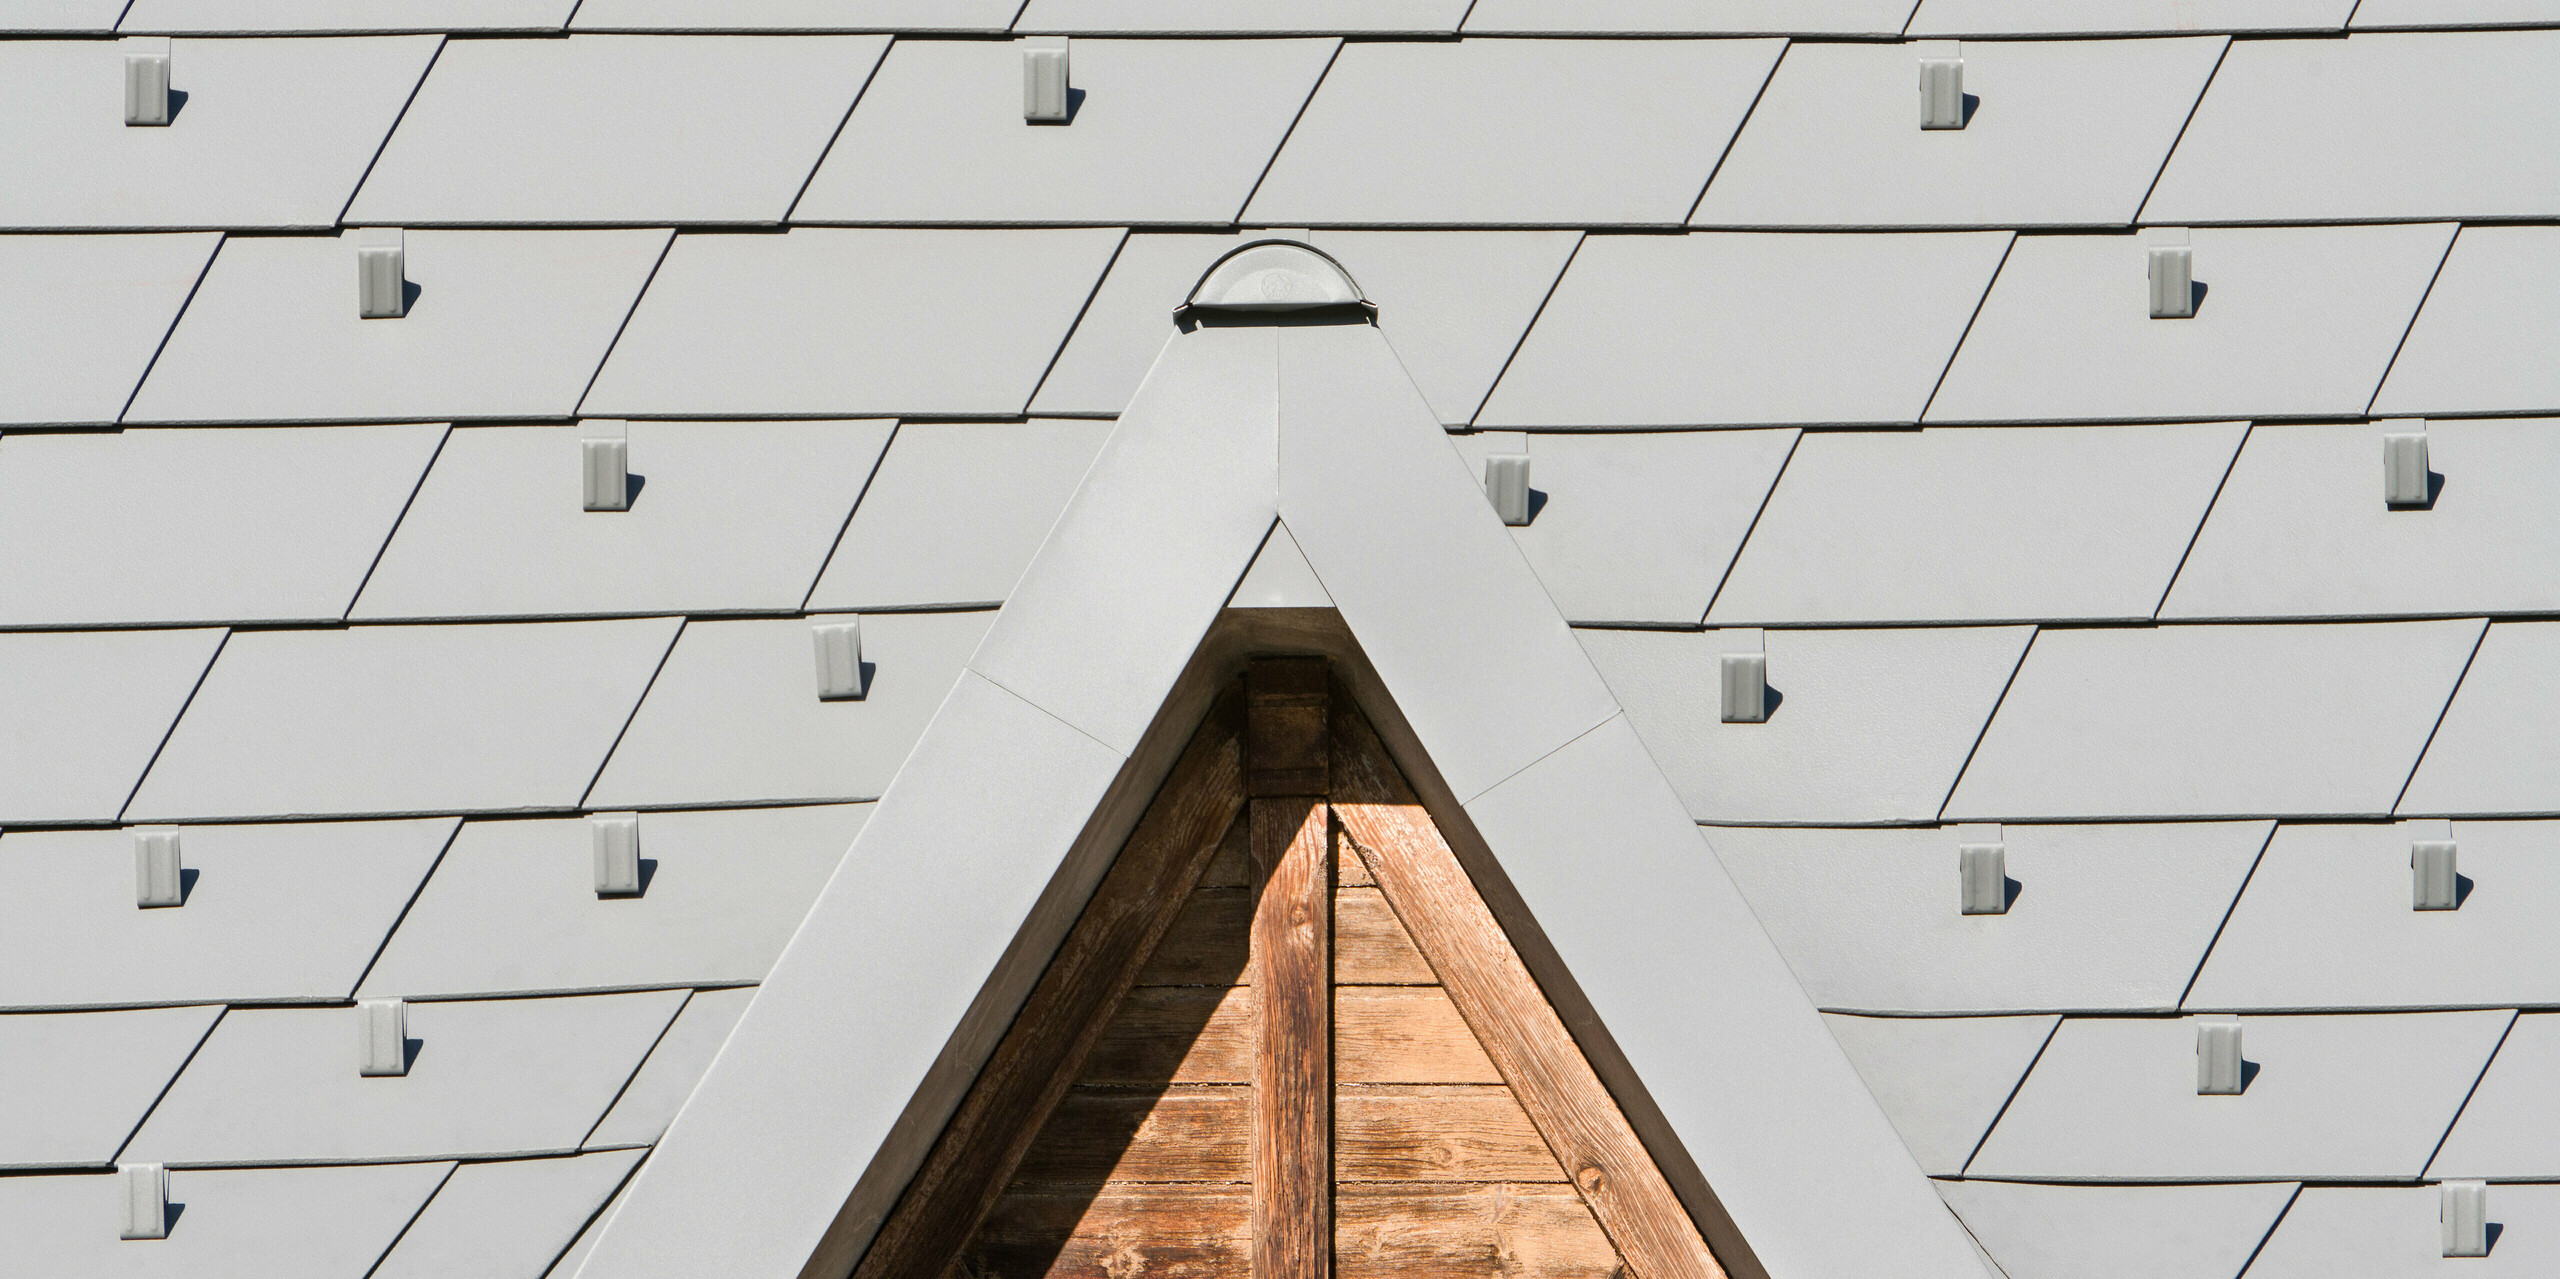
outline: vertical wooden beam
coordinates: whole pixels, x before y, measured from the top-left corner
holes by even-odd
[[[1322,795],[1327,784],[1326,669],[1320,658],[1258,660],[1248,672],[1246,751],[1250,847],[1258,889],[1250,933],[1259,1017],[1254,1074],[1254,1164],[1252,1273],[1255,1279],[1330,1279],[1332,1255],[1331,907],[1333,893],[1329,814]]]
[[[1402,922],[1634,1274],[1645,1279],[1727,1279],[1721,1267],[1659,1169],[1517,954],[1516,949],[1366,723],[1347,708],[1334,719],[1330,764],[1336,817]]]

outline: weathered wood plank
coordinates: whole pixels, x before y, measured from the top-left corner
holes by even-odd
[[[1087,1060],[1078,1080],[1079,1084],[1143,1087],[1174,1083],[1250,1083],[1252,1076],[1255,1003],[1251,987],[1141,987],[1130,992]]]
[[[1250,888],[1249,823],[1241,812],[1204,870],[1198,888]],[[1343,848],[1350,860],[1357,862],[1359,855],[1346,844]]]
[[[1608,1239],[1570,1186],[1485,1184],[1440,1186],[1371,1183],[1342,1185],[1337,1204],[1339,1221],[1335,1245],[1339,1279],[1613,1279],[1628,1272]]]
[[[1331,859],[1328,809],[1318,798],[1251,799],[1251,845],[1259,886],[1250,933],[1260,1016],[1253,1077],[1254,1113],[1253,1275],[1258,1279],[1328,1279],[1330,1271],[1331,1205],[1332,982],[1330,969]]]
[[[1250,1273],[1250,1192],[1247,1188],[1152,1186],[1130,1190],[1096,1187],[1073,1191],[1012,1192],[1003,1196],[954,1269],[967,1279],[1243,1279]]]
[[[1251,1098],[1243,1086],[1178,1086],[1163,1093],[1073,1090],[1064,1098],[1021,1163],[1012,1188],[1017,1191],[1031,1185],[1166,1182],[1250,1182]]]
[[[1337,1090],[1335,1118],[1335,1175],[1338,1181],[1507,1182],[1565,1183],[1568,1178],[1508,1088],[1476,1086],[1343,1086]]]
[[[1725,1274],[1644,1147],[1522,962],[1507,936],[1364,720],[1345,707],[1334,718],[1334,801],[1343,829],[1533,1120],[1628,1263],[1646,1279],[1723,1279]]]
[[[1337,887],[1375,887],[1375,882],[1353,845],[1342,837],[1338,829],[1335,833],[1335,872]]]
[[[1438,979],[1378,889],[1372,888],[1339,888],[1336,893],[1334,924],[1334,979],[1338,985],[1433,985]]]
[[[1248,930],[1253,908],[1252,891],[1244,886],[1194,889],[1136,980],[1139,986],[1250,984]]]
[[[939,1274],[949,1265],[1010,1178],[1045,1120],[1112,1019],[1111,1014],[1244,805],[1241,699],[1233,691],[1219,699],[1180,758],[917,1173],[856,1267],[829,1259],[822,1270],[874,1279],[900,1279]]]
[[[1497,1084],[1505,1081],[1446,992],[1439,987],[1345,986],[1336,990],[1336,1076],[1341,1083],[1452,1083]]]
[[[1323,796],[1327,789],[1329,670],[1323,658],[1265,658],[1255,660],[1247,671],[1247,792],[1254,797]]]

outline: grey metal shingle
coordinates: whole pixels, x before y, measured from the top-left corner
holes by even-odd
[[[535,1000],[478,1000],[408,1005],[407,1032],[416,1045],[406,1076],[371,1078],[358,1075],[358,1011],[353,1008],[233,1010],[188,1064],[123,1154],[125,1161],[196,1165],[369,1162],[574,1152],[684,1001],[684,991],[659,991]]]
[[[2238,1097],[2197,1094],[2195,1019],[2066,1019],[1967,1170],[1973,1176],[2059,1181],[2134,1180],[2415,1179],[2426,1164],[2514,1016],[2507,1011],[2249,1017],[2242,1022],[2244,1062],[2258,1066]]]
[[[1717,624],[2146,619],[2157,609],[2210,506],[2247,429],[2241,422],[2212,424],[1810,433],[1797,447],[1708,616]]]
[[[619,1187],[645,1151],[611,1151],[575,1157],[460,1164],[368,1279],[436,1279],[466,1275],[489,1279],[538,1279]]]
[[[668,243],[664,230],[420,231],[405,235],[406,277],[414,293],[407,316],[366,320],[357,314],[354,232],[338,237],[233,238],[226,242],[124,418],[131,422],[372,420],[394,422],[476,417],[570,417]]]
[[[1334,53],[1331,40],[1132,41],[1083,39],[1070,52],[1071,118],[1064,126],[1028,126],[1022,115],[1022,55],[1011,42],[901,40],[889,53],[791,215],[795,223],[932,223],[1232,224]]]
[[[2269,837],[2269,822],[2005,826],[1984,837],[1955,826],[1904,830],[1711,829],[1706,836],[1818,1006],[1849,1011],[1931,1013],[2174,1009]],[[1960,914],[1957,845],[1982,839],[2004,843],[2007,876],[2019,886],[2003,915]]]
[[[218,1005],[114,1012],[0,1015],[0,1169],[107,1166],[223,1011]]]
[[[2416,28],[2539,26],[2560,22],[2560,7],[2549,0],[2362,0],[2350,25],[2356,30]]]
[[[644,481],[626,512],[588,512],[580,503],[581,426],[466,428],[449,437],[350,613],[363,619],[798,610],[890,438],[890,421],[842,422],[633,422],[626,427],[629,472]]]
[[[222,239],[214,233],[154,235],[0,237],[0,341],[12,354],[0,368],[0,420],[13,424],[103,424],[117,420]]]
[[[1826,1014],[1823,1019],[1925,1172],[1951,1176],[1961,1171],[2060,1020],[2054,1016],[1961,1017],[1867,1017]]]
[[[1877,235],[1716,233],[1588,237],[1476,420],[1478,426],[1552,428],[1917,422],[2010,245],[2005,231]]]
[[[103,34],[113,31],[130,0],[0,0],[0,33]]]
[[[1088,470],[1111,427],[1104,422],[1038,418],[1024,423],[910,423],[901,425],[808,598],[813,610],[866,610],[1001,604]]]
[[[131,1276],[135,1279],[338,1279],[367,1273],[454,1166],[437,1162],[374,1166],[175,1171],[168,1176],[171,1207],[184,1206],[165,1240],[134,1242],[117,1238],[121,1179],[108,1176],[0,1177],[0,1234],[10,1239],[12,1264],[30,1274]]]
[[[227,633],[217,629],[94,633],[0,633],[0,719],[10,730],[0,734],[0,821],[9,824],[114,820],[186,705]]]
[[[2296,1194],[2297,1183],[2277,1182],[2183,1186],[2068,1186],[1969,1181],[1940,1183],[1940,1192],[2010,1279],[2160,1279],[2164,1276],[2231,1276],[2241,1273]]]
[[[2560,812],[2560,745],[2549,732],[2555,705],[2560,705],[2560,624],[2501,622],[2490,627],[2397,807],[2402,815],[2537,814]]]
[[[2495,1246],[2485,1258],[2450,1260],[2442,1257],[2441,1188],[2430,1185],[2404,1188],[2310,1187],[2297,1199],[2248,1271],[2251,1279],[2325,1279],[2346,1274],[2375,1279],[2422,1279],[2454,1273],[2486,1279],[2518,1279],[2549,1274],[2560,1262],[2560,1185],[2501,1185],[2490,1187],[2488,1207]]]
[[[1333,33],[1440,35],[1453,33],[1469,8],[1469,0],[1202,0],[1030,0],[1013,26],[1017,32],[1096,34],[1266,34]]]
[[[1749,0],[1476,0],[1465,25],[1467,34],[1548,33],[1700,34],[1890,36],[1900,32],[1916,0],[1799,0],[1779,7]]]
[[[538,33],[559,31],[577,5],[576,0],[134,0],[116,27],[120,34],[293,35],[369,32],[417,32]]]
[[[1004,30],[1020,8],[1023,0],[583,0],[569,26],[575,31],[729,31],[752,30],[803,31],[995,32]]]
[[[1564,41],[1471,39],[1450,43],[1354,43],[1343,49],[1245,209],[1245,220],[1266,225],[1670,225],[1683,221],[1780,54],[1780,41]]]
[[[589,1149],[652,1144],[664,1133],[745,1011],[755,991],[750,987],[695,991],[616,1102],[583,1143]]]
[[[458,41],[437,60],[348,209],[349,222],[395,225],[779,223],[789,211],[890,42],[881,36],[769,36],[713,40],[615,35],[581,35],[563,39]]]
[[[959,231],[928,229],[802,229],[779,235],[680,235],[582,405],[587,416],[757,415],[846,416],[910,413],[1005,416],[1021,412],[1124,235],[1117,229]]]
[[[756,982],[762,980],[869,813],[865,806],[645,813],[639,819],[643,891],[637,898],[597,895],[588,819],[469,823],[437,868],[366,976],[358,998],[526,994]]]
[[[2261,40],[2241,43],[2228,55],[2143,210],[2143,221],[2168,224],[2544,216],[2560,197],[2560,106],[2547,91],[2549,68],[2560,53],[2560,31],[2368,34],[2338,40]],[[2390,102],[2360,89],[2375,76],[2444,89]]]
[[[2205,291],[2192,319],[2152,319],[2146,306],[2146,241],[2126,236],[2039,236],[2023,238],[2002,268],[1927,410],[1930,423],[2362,415],[2432,280],[2455,228],[2450,223],[2421,225],[2197,230],[2191,233],[2195,280]]]
[[[996,616],[993,612],[877,614],[862,618],[862,662],[871,669],[861,700],[820,701],[812,667],[812,625],[828,618],[695,623],[687,626],[585,802],[592,809],[877,798],[887,786]]]
[[[1765,636],[1769,686],[1781,699],[1764,724],[1719,722],[1718,634],[1585,630],[1575,632],[1655,758],[1698,820],[1721,823],[1844,824],[1933,821],[2033,633],[2030,627],[1770,632]]]
[[[455,818],[380,822],[189,826],[180,831],[185,904],[173,909],[136,909],[133,831],[17,831],[0,838],[0,1007],[115,1006],[190,1002],[331,1001],[347,999],[454,834]]]
[[[23,627],[273,621],[334,621],[344,614],[446,433],[441,425],[154,430],[14,436],[0,441],[0,625]]]
[[[2123,225],[2132,221],[2220,58],[2226,39],[1983,42],[1964,51],[1964,90],[1977,103],[1961,129],[1920,129],[1912,90],[1919,60],[1911,44],[1809,44],[1790,47],[1690,219],[1692,226],[1806,227]]]
[[[177,40],[171,58],[172,119],[166,128],[131,128],[118,110],[124,53],[116,42],[89,40],[0,41],[0,169],[13,176],[0,190],[0,229],[326,228],[333,225],[442,41],[430,35],[393,37]]]
[[[2555,284],[2560,284],[2560,228],[2471,226],[2458,235],[2372,407],[2376,416],[2513,412],[2560,405],[2560,382],[2538,357],[2560,333],[2560,322],[2547,302]]]
[[[1908,36],[2111,35],[2217,32],[2337,31],[2344,28],[2357,0],[1922,0],[1907,29]]]
[[[2426,1172],[2435,1178],[2548,1178],[2560,1170],[2560,1124],[2548,1103],[2555,1087],[2560,1087],[2560,1014],[2521,1014]],[[2533,850],[2547,859],[2547,846]]]
[[[173,733],[130,808],[131,820],[574,808],[627,721],[680,627],[677,618],[617,621],[252,632],[235,638]]]

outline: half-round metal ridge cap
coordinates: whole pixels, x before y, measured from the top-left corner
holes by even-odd
[[[1365,299],[1358,285],[1335,259],[1303,243],[1286,240],[1260,240],[1238,247],[1214,263],[1175,312],[1177,318],[1191,312],[1284,312],[1357,307],[1374,319],[1377,308]]]

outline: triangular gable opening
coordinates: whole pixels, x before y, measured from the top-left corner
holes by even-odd
[[[970,1279],[1433,1275],[1722,1279],[1724,1272],[1363,715],[1322,658],[1261,658],[1214,705],[855,1274],[860,1279],[923,1275]]]

